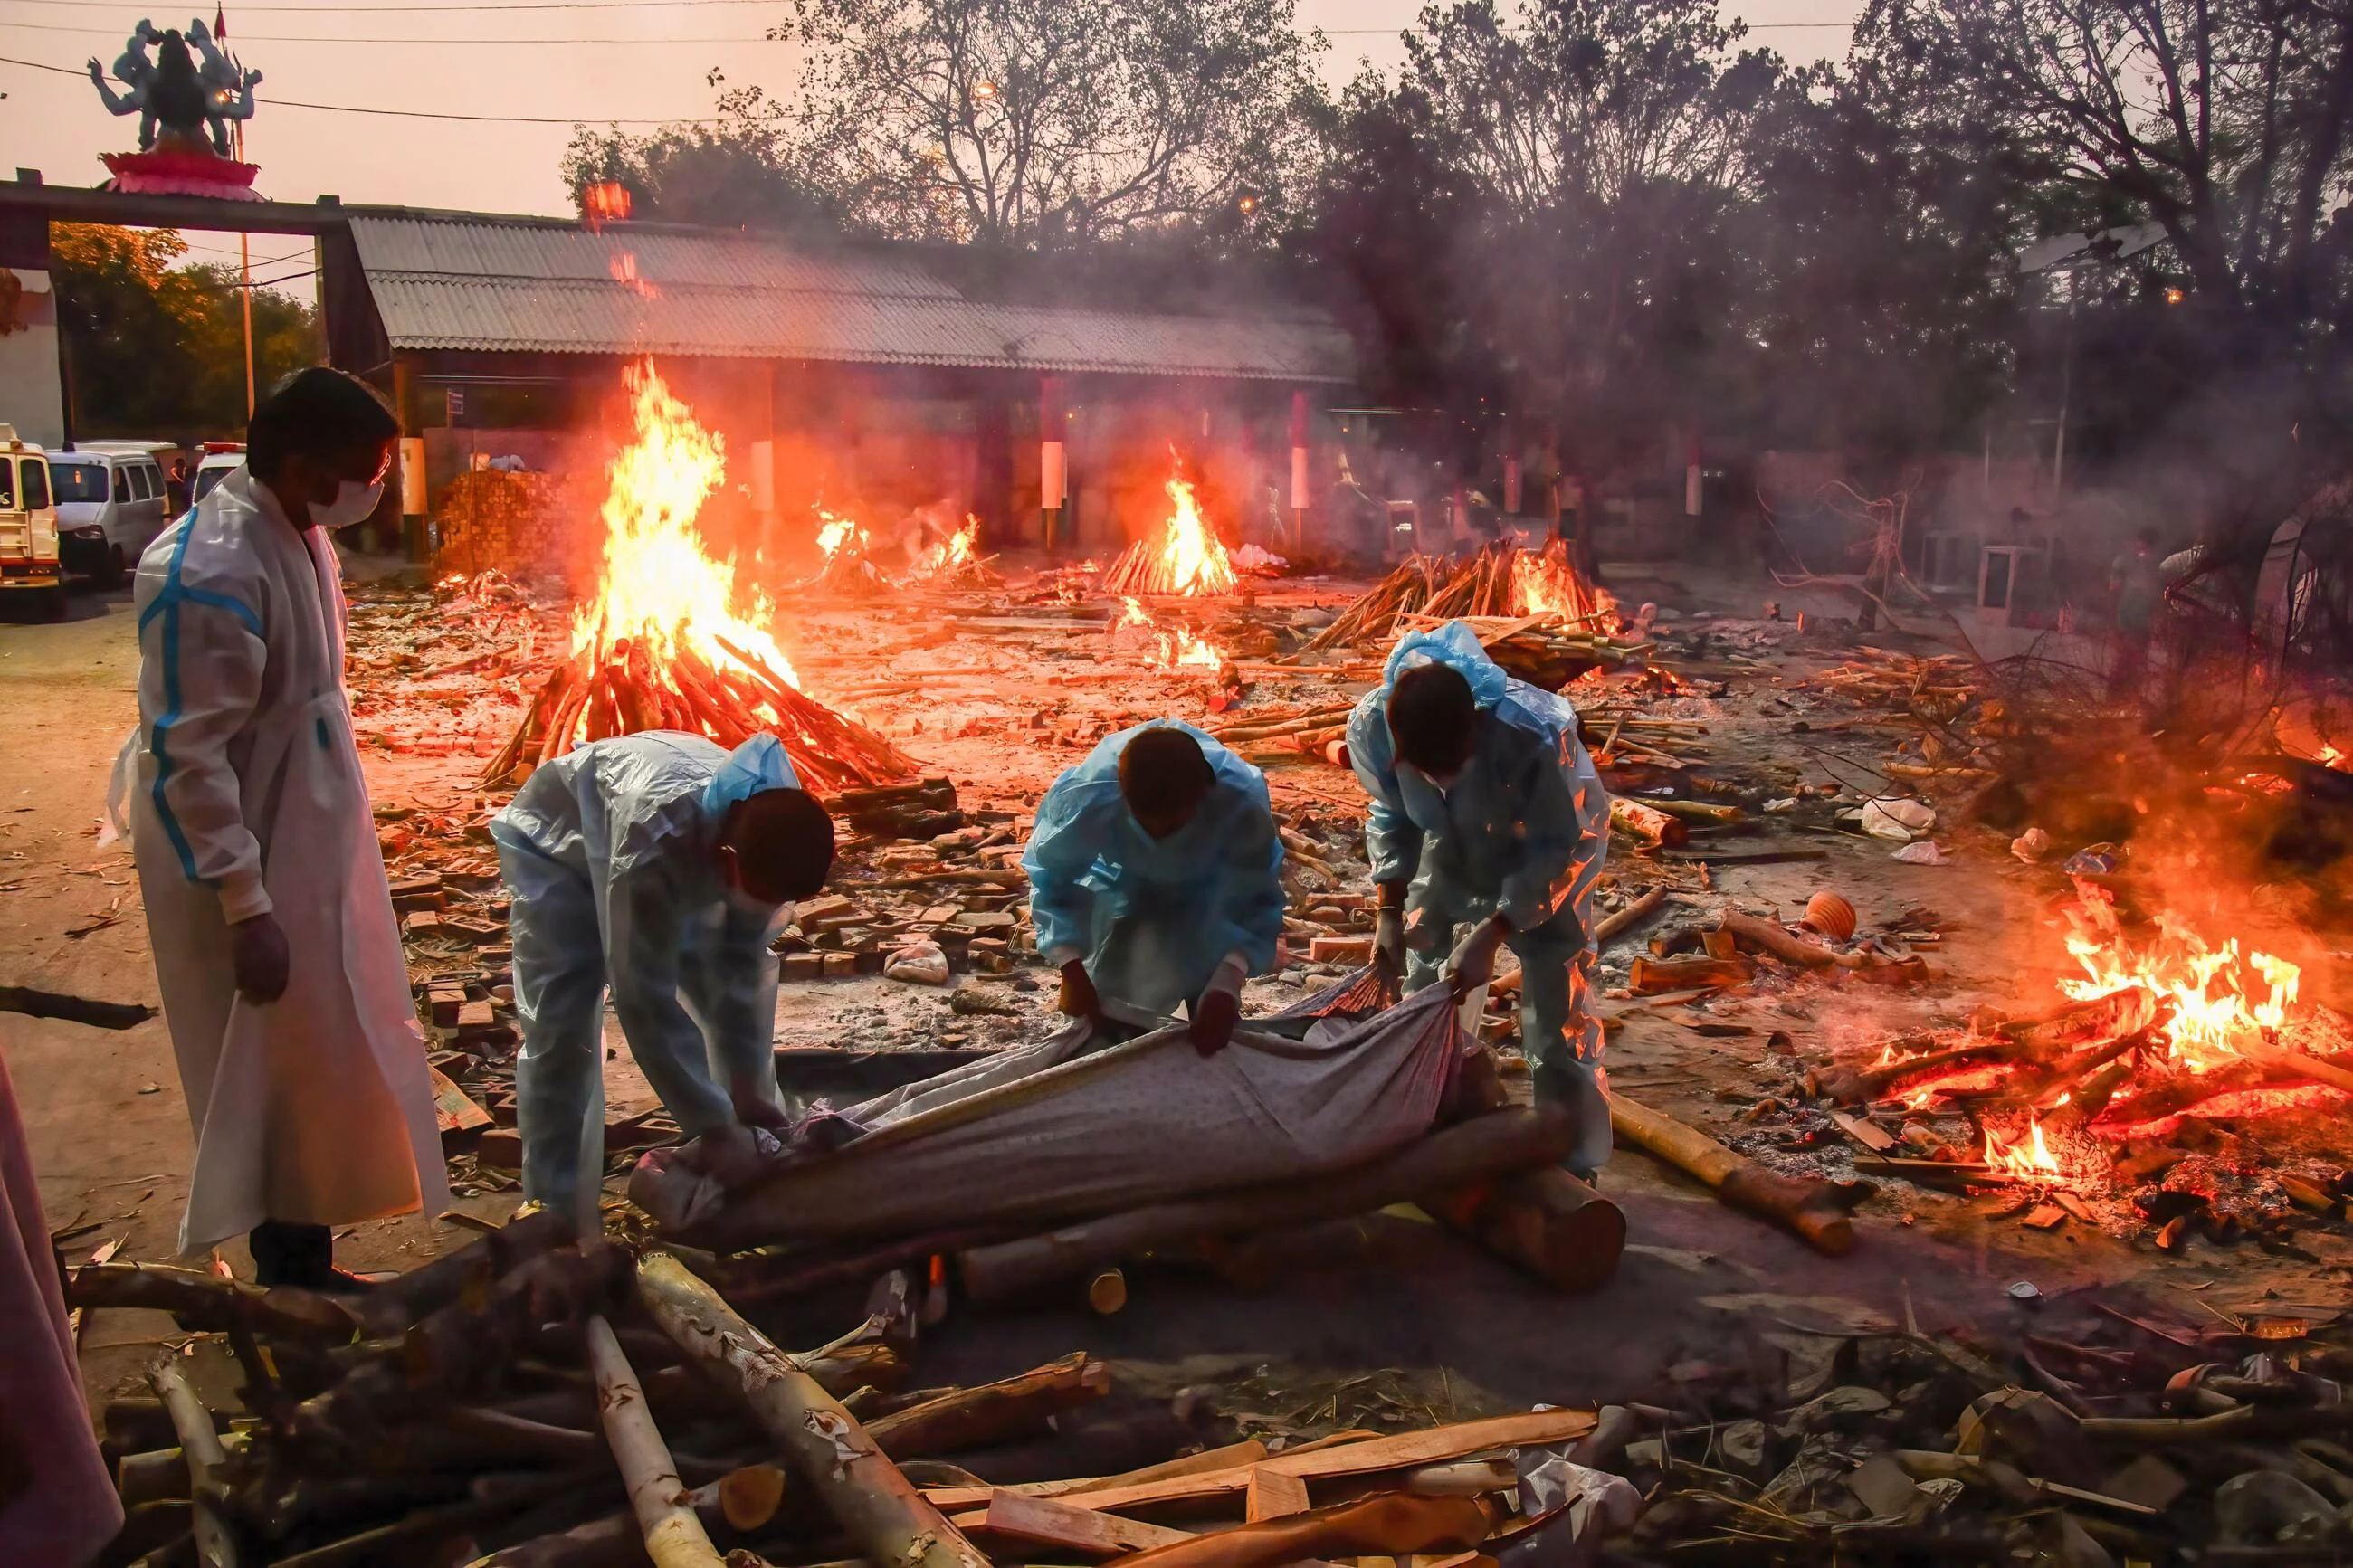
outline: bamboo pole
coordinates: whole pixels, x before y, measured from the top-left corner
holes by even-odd
[[[1614,1093],[1609,1098],[1614,1132],[1710,1186],[1726,1205],[1781,1224],[1822,1253],[1838,1256],[1851,1249],[1853,1240],[1852,1224],[1843,1194],[1817,1179],[1785,1175],[1757,1164],[1699,1131]]]
[[[816,1493],[868,1563],[891,1568],[989,1568],[988,1561],[912,1485],[859,1423],[791,1357],[734,1312],[720,1296],[671,1255],[657,1252],[640,1258],[637,1276],[639,1299],[658,1325],[704,1369],[736,1388],[788,1462]]]

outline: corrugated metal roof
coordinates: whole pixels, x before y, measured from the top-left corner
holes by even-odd
[[[593,233],[575,226],[512,219],[354,216],[350,229],[393,347],[556,353],[628,353],[1303,381],[1347,381],[1352,359],[1346,335],[1323,320],[1195,316],[1018,305],[971,300],[911,260],[880,254],[811,255],[764,237],[627,226]]]

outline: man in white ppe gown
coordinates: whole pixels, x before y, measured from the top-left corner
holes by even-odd
[[[343,689],[345,610],[330,530],[361,521],[375,509],[398,427],[390,409],[363,382],[315,367],[286,378],[254,412],[245,463],[146,549],[136,577],[141,723],[120,768],[164,1005],[198,1145],[179,1245],[195,1251],[246,1232],[260,1282],[346,1289],[358,1282],[332,1267],[332,1226],[448,1203],[427,1060]]]
[[[769,949],[784,905],[817,893],[830,868],[835,832],[824,807],[802,789],[777,738],[757,734],[731,752],[701,735],[654,731],[598,741],[575,748],[539,768],[491,825],[509,892],[516,1001],[524,1037],[516,1079],[525,1195],[594,1224],[603,1155],[602,1002],[608,986],[622,1031],[641,1070],[689,1138],[734,1124],[782,1125],[773,1055],[777,963]]]
[[[1386,665],[1383,684],[1355,708],[1346,732],[1353,769],[1371,798],[1366,840],[1377,895],[1376,948],[1402,973],[1409,994],[1438,981],[1451,955],[1457,991],[1465,994],[1491,978],[1499,948],[1508,944],[1522,963],[1520,1035],[1539,1099],[1564,1103],[1577,1121],[1578,1139],[1565,1164],[1589,1180],[1607,1159],[1612,1145],[1600,1023],[1591,1008],[1591,975],[1597,955],[1589,902],[1608,849],[1609,797],[1578,736],[1577,714],[1567,700],[1509,676],[1488,657],[1471,628],[1460,621],[1401,638]]]

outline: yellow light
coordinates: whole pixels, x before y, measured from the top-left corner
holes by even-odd
[[[2163,293],[2168,305],[2177,305],[2182,302],[2185,297],[2184,290],[2178,287],[2168,287]]]

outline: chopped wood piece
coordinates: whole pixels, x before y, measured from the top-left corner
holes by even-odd
[[[1478,1545],[1490,1532],[1489,1515],[1478,1500],[1459,1497],[1417,1497],[1402,1493],[1386,1493],[1343,1504],[1204,1534],[1143,1552],[1124,1561],[1140,1568],[1274,1568],[1309,1559],[1376,1553],[1393,1556],[1462,1550]]]
[[[669,1448],[647,1408],[643,1389],[606,1319],[592,1315],[585,1330],[586,1354],[599,1390],[601,1420],[644,1538],[647,1555],[657,1568],[723,1568],[720,1558],[694,1510],[690,1505]]]
[[[361,1322],[354,1311],[336,1298],[291,1287],[267,1288],[200,1270],[153,1263],[90,1263],[73,1271],[67,1283],[66,1299],[72,1307],[154,1310],[170,1312],[192,1329],[220,1332],[237,1325],[274,1336],[334,1344],[350,1341]]]
[[[991,1493],[986,1510],[958,1516],[954,1522],[1029,1542],[1106,1557],[1191,1540],[1189,1531],[1127,1519],[1066,1502],[1000,1490]]]
[[[193,1527],[197,1559],[205,1568],[237,1568],[239,1559],[234,1530],[226,1514],[216,1476],[228,1460],[210,1414],[188,1381],[179,1355],[168,1353],[151,1369],[149,1380],[168,1413],[185,1457],[195,1506]]]
[[[1310,1504],[1305,1480],[1261,1466],[1251,1468],[1245,1492],[1245,1521],[1255,1522],[1307,1511]]]
[[[2067,1209],[2055,1204],[2041,1204],[2032,1208],[2021,1222],[2029,1227],[2040,1230],[2053,1230],[2070,1217]]]
[[[1867,1194],[1846,1194],[1818,1179],[1788,1175],[1755,1164],[1699,1131],[1617,1094],[1609,1096],[1613,1127],[1618,1134],[1713,1187],[1726,1205],[1772,1220],[1788,1228],[1820,1251],[1836,1256],[1851,1249],[1853,1240],[1850,1205]]]
[[[1613,1277],[1626,1244],[1627,1224],[1623,1212],[1592,1187],[1557,1166],[1545,1166],[1474,1183],[1418,1200],[1429,1213],[1557,1290],[1572,1292],[1597,1288]]]
[[[1565,1410],[1530,1411],[1312,1449],[1304,1446],[1256,1462],[1303,1479],[1366,1474],[1438,1463],[1495,1448],[1560,1444],[1574,1440],[1591,1429],[1596,1419],[1590,1411]],[[1124,1510],[1149,1503],[1231,1496],[1245,1492],[1254,1463],[1221,1469],[1149,1479],[1086,1483],[1055,1494],[1095,1510]],[[940,1506],[964,1508],[985,1503],[994,1488],[929,1489],[925,1495]]]
[[[1055,1415],[1098,1398],[1110,1390],[1109,1368],[1082,1352],[1073,1354],[1021,1375],[944,1394],[873,1420],[866,1428],[870,1436],[894,1461],[955,1452],[1009,1440],[1046,1426]]]
[[[694,1362],[739,1393],[800,1478],[810,1487],[869,1563],[898,1568],[988,1568],[987,1562],[885,1456],[869,1433],[793,1359],[742,1318],[675,1258],[657,1251],[641,1258],[638,1269],[638,1296],[653,1320]]]

